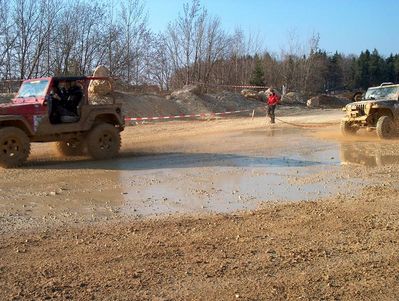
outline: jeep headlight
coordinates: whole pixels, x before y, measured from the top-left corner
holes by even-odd
[[[357,109],[356,105],[352,105],[351,108],[352,110],[356,110]]]

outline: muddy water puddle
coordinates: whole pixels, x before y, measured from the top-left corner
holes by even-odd
[[[362,168],[376,168],[389,164],[399,164],[399,142],[384,143],[373,141],[340,142],[315,138],[311,130],[269,128],[261,130],[236,131],[182,139],[177,143],[141,150],[139,154],[125,150],[117,160],[97,162],[82,158],[71,161],[53,160],[33,160],[25,169],[3,171],[0,186],[0,224],[9,224],[16,227],[36,219],[48,223],[50,219],[65,222],[84,220],[88,221],[113,217],[128,216],[138,217],[180,213],[205,212],[232,212],[238,210],[254,209],[268,201],[289,201],[322,199],[339,193],[356,195],[363,186],[371,182],[360,177]],[[347,176],[344,169],[359,168],[359,178]],[[15,226],[16,219],[20,224]]]
[[[330,196],[340,192],[353,191],[353,186],[359,187],[359,180],[338,176],[337,172],[341,169],[341,157],[339,144],[332,142],[325,142],[312,138],[307,131],[295,129],[266,129],[233,133],[219,137],[208,137],[207,144],[200,147],[193,142],[192,151],[180,152],[143,157],[139,161],[130,159],[119,160],[120,171],[120,179],[124,193],[125,204],[120,211],[126,214],[150,215],[170,213],[205,212],[229,212],[237,210],[253,209],[266,201],[284,201],[313,200]],[[208,148],[213,152],[205,152]],[[185,143],[186,149],[191,150]]]

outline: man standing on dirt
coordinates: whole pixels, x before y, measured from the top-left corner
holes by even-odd
[[[274,124],[275,122],[275,110],[276,106],[278,103],[280,98],[279,97],[272,88],[271,90],[270,88],[270,93],[268,99],[268,109],[267,114],[271,119],[271,123]]]

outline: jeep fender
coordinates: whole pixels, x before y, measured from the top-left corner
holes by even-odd
[[[379,105],[373,105],[372,107],[372,111],[374,114],[378,114],[378,116],[388,116],[393,120],[395,120],[396,119],[393,112],[392,112],[391,108],[385,106]]]
[[[92,122],[92,126],[93,126],[99,123],[108,123],[113,124],[117,126],[121,129],[121,132],[124,128],[124,121],[119,115],[111,113],[102,113],[98,114],[90,114],[90,119]]]
[[[22,130],[29,136],[33,136],[34,134],[30,125],[24,117],[16,115],[3,115],[1,116],[0,117],[0,127],[2,127],[11,126],[16,127]]]

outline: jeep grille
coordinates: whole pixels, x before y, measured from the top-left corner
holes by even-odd
[[[356,110],[358,111],[360,115],[364,115],[365,113],[366,104],[356,104]]]

